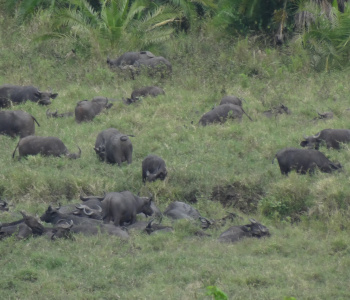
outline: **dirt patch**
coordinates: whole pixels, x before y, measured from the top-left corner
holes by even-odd
[[[224,186],[218,186],[214,187],[211,196],[211,200],[220,202],[224,207],[232,207],[241,211],[245,213],[254,212],[257,208],[258,203],[264,193],[260,187],[254,186],[247,186],[243,185],[239,182],[234,182],[233,184]]]

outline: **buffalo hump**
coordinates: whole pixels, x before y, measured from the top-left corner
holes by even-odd
[[[20,110],[16,110],[14,111],[0,111],[0,134],[8,135],[14,137],[18,135],[22,138],[31,135],[35,135],[35,126],[34,122],[36,122],[38,126],[40,126],[36,119],[28,113]]]

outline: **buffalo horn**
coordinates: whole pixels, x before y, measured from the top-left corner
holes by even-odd
[[[316,138],[319,138],[321,132],[318,133],[312,137]]]
[[[68,222],[59,224],[58,225],[57,227],[64,228],[64,229],[71,228],[74,224],[72,219],[68,224]]]
[[[93,213],[93,211],[89,208],[86,206],[83,208],[84,213],[89,216],[91,216]],[[87,212],[88,209],[90,212]]]
[[[249,220],[252,224],[256,224],[258,222],[254,219],[249,219]]]
[[[84,209],[82,208],[86,207],[86,205],[78,204],[80,205],[76,205],[74,206],[78,209]]]
[[[101,206],[97,205],[96,204],[97,208],[97,210],[96,208],[97,212],[101,213],[102,211],[102,210]]]

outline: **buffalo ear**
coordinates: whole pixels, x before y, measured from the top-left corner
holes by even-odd
[[[55,99],[58,95],[58,93],[53,93],[55,94],[51,94],[50,97],[51,99]]]
[[[306,141],[302,141],[300,144],[300,146],[305,147],[307,146],[308,142]]]
[[[42,93],[40,91],[36,91],[34,94],[36,97],[40,98]]]

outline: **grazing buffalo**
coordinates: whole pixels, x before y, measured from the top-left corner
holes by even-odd
[[[23,156],[40,154],[44,156],[53,156],[58,157],[65,156],[71,159],[75,159],[80,158],[81,154],[81,149],[79,147],[79,153],[70,153],[64,144],[59,138],[55,137],[28,136],[19,140],[19,141],[13,153],[13,159],[18,146],[19,152],[19,159]]]
[[[204,114],[201,118],[199,122],[199,124],[205,126],[214,123],[223,123],[229,118],[237,120],[240,122],[242,118],[243,113],[247,115],[250,120],[252,120],[251,119],[240,106],[235,105],[231,104],[224,104],[213,108],[212,110]]]
[[[275,156],[275,158],[277,157],[281,173],[287,176],[290,171],[294,170],[298,173],[302,174],[306,174],[308,172],[313,173],[317,167],[322,172],[329,173],[342,168],[343,167],[339,164],[332,163],[325,155],[317,150],[310,149],[286,148],[279,151]],[[272,163],[275,161],[273,159]]]
[[[291,114],[291,110],[286,106],[282,104],[281,105],[274,107],[269,110],[263,112],[264,115],[269,118],[273,117],[277,117],[277,115],[284,114]]]
[[[137,60],[144,59],[142,60],[149,59],[155,57],[155,55],[148,51],[142,51],[138,52],[127,52],[121,55],[121,56],[114,60],[107,58],[107,64],[111,67],[117,67],[122,68],[126,66],[130,66],[134,64]]]
[[[303,138],[306,139],[299,144],[303,147],[307,147],[310,149],[314,149],[318,150],[321,143],[323,142],[326,144],[327,148],[340,149],[341,143],[350,143],[350,130],[346,129],[325,129],[315,134],[317,135],[306,137]]]
[[[134,102],[138,100],[141,97],[146,97],[148,96],[155,97],[159,95],[164,95],[165,93],[163,89],[156,86],[147,86],[135,90],[132,92],[130,101]]]
[[[122,226],[126,223],[132,224],[136,222],[136,216],[139,212],[149,216],[153,214],[151,207],[152,197],[140,197],[135,195],[128,191],[122,192],[112,192],[107,194],[102,202],[101,202],[103,210],[103,217],[104,223],[108,224],[111,220],[115,226]]]
[[[170,218],[175,219],[190,219],[197,220],[201,217],[200,213],[196,209],[189,205],[183,202],[176,201],[174,202],[173,202],[168,206],[164,212],[164,216],[165,215]]]
[[[242,100],[239,98],[235,96],[229,95],[225,96],[221,99],[221,101],[219,105],[227,104],[231,104],[236,105],[242,107]]]
[[[154,76],[158,74],[163,78],[167,76],[171,76],[172,72],[172,66],[171,64],[168,60],[161,56],[145,59],[141,59],[136,61],[131,68],[131,70],[137,74],[141,74],[139,73],[143,70],[145,70],[149,76]]]
[[[0,88],[0,107],[7,107],[11,106],[11,103],[16,104],[24,103],[28,100],[35,102],[42,105],[47,105],[51,104],[50,98],[55,99],[58,95],[57,93],[43,92],[39,91],[36,87],[30,86],[3,85]]]
[[[47,118],[61,118],[70,117],[74,116],[74,113],[72,112],[60,113],[59,114],[57,108],[55,112],[52,112],[48,109],[47,108],[46,114]]]
[[[102,149],[98,154],[100,157],[104,157],[106,162],[113,163],[117,163],[120,167],[122,162],[127,161],[128,165],[132,163],[132,157],[133,147],[131,141],[127,135],[119,134],[115,134],[109,138],[106,142],[105,149],[105,154]]]
[[[142,165],[142,179],[145,184],[146,180],[150,182],[157,180],[157,179],[164,180],[167,175],[166,165],[164,160],[160,157],[155,155],[149,155],[143,160]]]
[[[92,121],[103,109],[107,109],[112,108],[113,104],[109,102],[108,98],[102,97],[94,97],[92,101],[85,100],[79,101],[76,106],[75,111],[75,119],[77,123],[80,123],[86,121]]]
[[[31,135],[35,135],[35,126],[34,122],[36,122],[38,126],[40,126],[36,119],[28,113],[20,110],[14,111],[0,111],[0,134],[8,135],[14,137],[18,135],[22,138]]]
[[[222,233],[218,239],[219,242],[226,242],[231,243],[236,242],[244,238],[251,237],[259,238],[264,237],[270,236],[269,229],[264,226],[253,219],[250,219],[251,224],[249,224],[241,226],[233,226],[229,228],[229,229]]]

